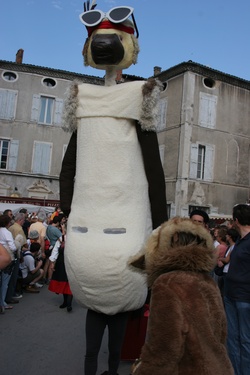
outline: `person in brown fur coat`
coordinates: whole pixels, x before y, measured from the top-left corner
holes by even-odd
[[[222,301],[218,287],[208,273],[213,269],[216,262],[213,241],[208,231],[203,227],[185,218],[174,218],[157,228],[150,237],[145,247],[144,252],[137,260],[133,259],[131,265],[136,266],[143,261],[148,277],[148,283],[152,290],[147,337],[143,347],[139,363],[134,367],[133,375],[234,375],[233,369],[225,348],[227,328],[225,315]]]

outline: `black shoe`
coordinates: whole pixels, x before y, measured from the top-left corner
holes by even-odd
[[[67,304],[64,303],[60,305],[60,306],[58,307],[62,309],[67,307]]]
[[[11,299],[7,301],[4,301],[8,304],[15,304],[19,303],[19,300],[17,299]]]
[[[72,306],[67,306],[67,311],[70,312],[72,311]]]

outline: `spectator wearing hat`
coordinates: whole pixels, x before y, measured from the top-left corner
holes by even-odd
[[[32,243],[39,243],[39,234],[37,230],[32,230],[31,232],[30,230],[28,241],[27,239],[28,250],[30,250],[30,247]],[[42,258],[42,255],[41,248],[40,248],[38,256]]]
[[[206,228],[208,229],[209,220],[210,220],[208,215],[205,211],[198,209],[194,209],[190,214],[190,218],[192,221],[192,222],[197,224],[202,225]]]
[[[30,245],[34,242],[39,242],[39,234],[37,230],[30,230],[28,236],[27,245],[28,243],[28,248],[30,248]]]

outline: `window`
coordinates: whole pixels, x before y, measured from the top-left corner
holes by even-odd
[[[199,125],[204,127],[211,128],[215,128],[216,122],[217,101],[217,96],[201,92],[200,94],[199,113]]]
[[[0,169],[15,171],[16,169],[18,155],[19,141],[17,140],[0,139]]]
[[[3,75],[4,80],[9,81],[13,81],[17,80],[17,75],[16,73],[7,71],[8,72],[4,72]]]
[[[203,180],[208,181],[212,181],[213,177],[214,154],[214,146],[212,145],[193,144],[191,145],[190,166],[190,178]]]
[[[53,98],[45,97],[41,96],[41,102],[39,119],[39,123],[52,124],[52,120],[54,104],[54,100]]]
[[[33,150],[32,171],[32,173],[41,174],[45,174],[45,175],[50,173],[51,160],[52,148],[52,143],[40,142],[35,141],[34,143]]]
[[[48,78],[44,78],[42,82],[45,86],[50,87],[50,88],[56,86],[56,81],[54,79]]]
[[[169,219],[171,216],[171,203],[169,204],[167,204],[167,215]]]
[[[7,160],[8,156],[9,142],[8,140],[1,140],[0,143],[1,163],[0,165],[1,169],[7,169]]]
[[[1,119],[12,120],[15,118],[16,107],[17,97],[17,91],[13,90],[10,90],[0,89],[0,117]]]
[[[31,117],[31,121],[37,122],[40,124],[53,125],[57,125],[58,127],[61,123],[61,119],[63,106],[63,99],[55,98],[47,96],[39,95],[33,95],[32,110]]]
[[[197,178],[200,179],[204,179],[204,175],[205,161],[205,150],[206,150],[205,146],[201,145],[198,145],[198,154],[197,171]]]
[[[204,86],[211,89],[215,87],[216,85],[216,83],[213,79],[209,78],[204,78],[203,80]]]

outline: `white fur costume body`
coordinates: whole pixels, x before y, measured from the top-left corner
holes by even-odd
[[[146,83],[139,81],[108,87],[103,87],[85,84],[78,85],[78,104],[76,113],[77,121],[77,159],[74,192],[68,224],[65,258],[67,272],[74,297],[83,305],[93,310],[111,315],[123,311],[135,310],[143,305],[147,294],[147,289],[145,276],[132,270],[128,265],[129,258],[137,253],[152,230],[152,226],[148,190],[148,184],[145,174],[140,146],[137,137],[135,125],[135,120],[140,120],[143,103],[142,86]]]

